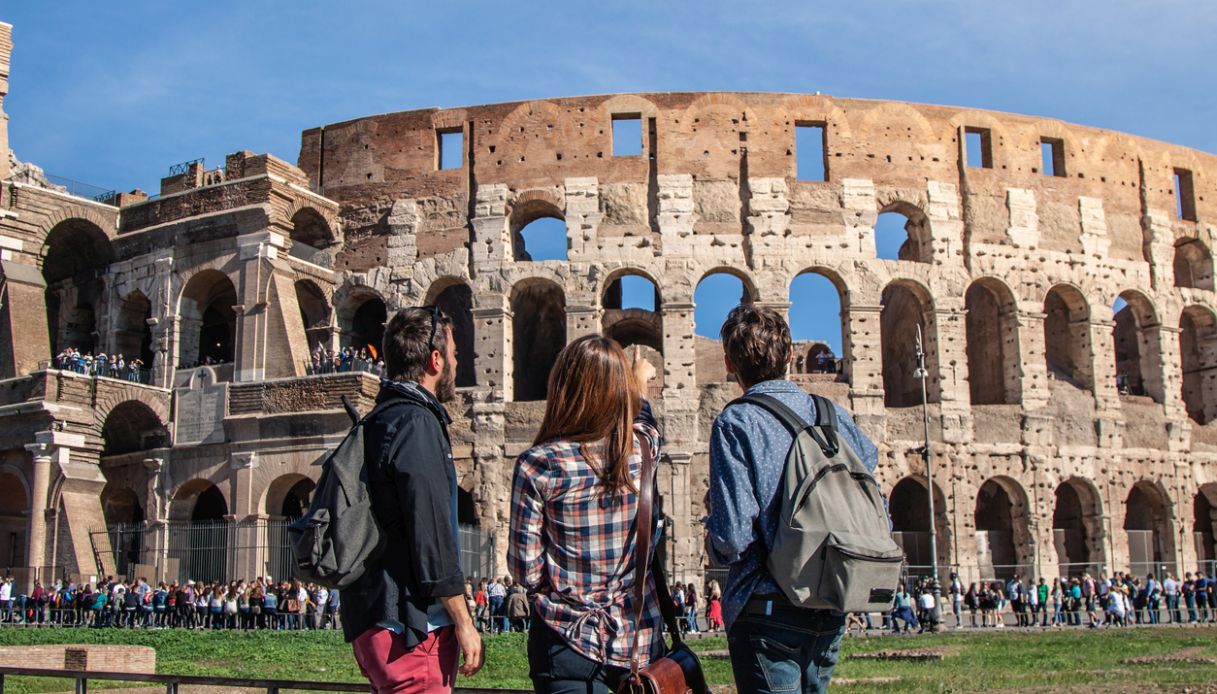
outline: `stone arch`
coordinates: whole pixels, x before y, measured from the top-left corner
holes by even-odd
[[[848,289],[838,273],[828,268],[815,266],[801,271],[794,276],[789,284],[788,297],[790,302],[789,321],[793,338],[797,341],[812,340],[816,341],[802,354],[797,354],[796,358],[802,366],[795,369],[802,373],[835,373],[839,362],[842,376],[848,383],[851,375],[851,347],[848,328]],[[818,327],[823,325],[835,325],[835,329]],[[829,320],[835,308],[836,315]]]
[[[334,221],[328,218],[314,207],[307,205],[299,205],[291,212],[289,236],[294,246],[301,243],[313,250],[323,249],[332,245],[337,241],[337,236],[334,230]],[[308,260],[308,258],[293,252],[292,255]]]
[[[144,509],[138,493],[129,486],[107,484],[102,493],[102,502],[103,514],[107,527],[113,527],[117,525],[132,525],[142,523],[146,518]]]
[[[203,581],[229,581],[229,552],[231,523],[227,523],[231,507],[223,491],[209,480],[196,478],[178,487],[169,504],[168,545],[169,558],[178,560],[180,580],[193,579]]]
[[[1013,404],[1021,403],[1021,374],[1017,304],[1013,293],[1004,282],[996,278],[986,277],[977,280],[970,285],[965,295],[966,319],[966,349],[971,400],[972,405]]]
[[[1096,576],[1103,572],[1106,562],[1106,555],[1104,541],[1106,536],[1101,497],[1093,482],[1084,478],[1075,476],[1062,481],[1057,487],[1054,494],[1054,507],[1052,523],[1053,539],[1061,575],[1071,577],[1086,572]]]
[[[566,343],[566,299],[562,287],[552,281],[536,278],[518,281],[512,288],[510,298],[512,314],[512,366],[513,400],[518,401],[545,400],[549,375],[558,354]]]
[[[133,405],[137,403],[153,413],[156,420],[164,427],[170,420],[168,395],[131,385],[120,385],[108,384],[104,389],[99,389],[94,407],[94,420],[100,429],[116,408],[126,404]]]
[[[723,265],[708,269],[703,273],[694,286],[695,288],[708,278],[714,275],[723,274],[730,275],[741,281],[742,287],[741,303],[752,303],[762,299],[758,284],[747,272],[739,268]]]
[[[1214,276],[1212,252],[1202,240],[1195,238],[1180,238],[1175,243],[1173,260],[1174,286],[1210,290],[1214,290]]]
[[[105,291],[104,270],[114,260],[114,252],[108,236],[96,222],[86,218],[70,217],[56,223],[47,234],[40,252],[43,276],[46,283],[45,294],[51,353],[56,354],[69,347],[84,352],[91,352],[98,348],[99,340],[97,315],[102,311]]]
[[[234,282],[224,273],[215,269],[205,269],[193,274],[184,285],[179,298],[178,313],[180,318],[178,356],[178,368],[186,368],[198,364],[232,362],[234,358],[237,316],[235,307],[239,301]]]
[[[1197,561],[1197,567],[1208,575],[1212,575],[1217,559],[1217,513],[1217,483],[1206,483],[1199,488],[1193,498],[1193,535]]]
[[[1068,382],[1078,388],[1085,390],[1093,390],[1093,353],[1091,341],[1090,308],[1081,291],[1072,285],[1058,284],[1049,290],[1044,301],[1044,325],[1045,355],[1049,376]]]
[[[569,233],[565,224],[565,217],[561,206],[547,194],[537,190],[531,197],[518,197],[512,208],[509,219],[509,230],[511,234],[513,254],[514,259],[518,261],[531,261],[535,259],[554,259],[565,260],[569,251]],[[562,250],[561,257],[549,258],[540,258],[538,254],[555,255],[559,245]],[[563,243],[557,242],[560,233]]]
[[[170,445],[168,428],[158,414],[144,402],[136,400],[129,400],[121,403],[110,409],[103,420],[102,431],[103,448],[101,453],[102,457],[132,453],[166,447]]]
[[[1173,572],[1175,567],[1174,512],[1169,495],[1158,481],[1140,480],[1133,485],[1125,501],[1125,515],[1123,527],[1128,541],[1130,571],[1136,576],[1144,576],[1148,573],[1159,574],[1163,567]]]
[[[880,259],[928,263],[933,262],[933,240],[929,219],[922,206],[900,199],[896,199],[878,203],[878,213],[874,230],[877,254]],[[888,244],[879,236],[889,234],[897,230],[902,230],[905,237],[893,255],[882,251]]]
[[[925,386],[928,402],[939,402],[938,373],[934,334],[935,330],[932,297],[923,285],[909,280],[896,280],[885,287],[882,294],[880,318],[884,399],[887,407],[907,407],[921,404],[921,382],[916,373],[917,365],[915,351],[917,328],[921,328],[927,382]]]
[[[929,574],[932,561],[930,551],[930,526],[926,478],[922,476],[910,475],[899,480],[894,486],[888,498],[894,538],[903,548],[910,571],[919,574]],[[937,552],[937,562],[944,570],[950,563],[951,531],[946,509],[946,498],[940,486],[934,483],[934,506]]]
[[[260,504],[261,512],[273,518],[284,518],[289,519],[301,517],[307,509],[317,483],[309,477],[298,473],[289,473],[276,478],[267,487]]]
[[[152,329],[148,322],[153,317],[151,300],[139,289],[132,291],[120,299],[117,314],[117,323],[113,341],[114,358],[120,355],[127,361],[138,359],[142,364],[141,368],[149,369],[154,366],[155,353],[152,346]]]
[[[1034,567],[1033,539],[1030,532],[1029,505],[1025,490],[1016,480],[1002,475],[985,480],[977,494],[975,510],[975,523],[978,552],[977,557],[981,578],[1007,580],[1016,575],[1026,576]]]
[[[626,348],[637,346],[643,355],[656,367],[657,382],[652,384],[662,387],[663,357],[662,298],[657,284],[648,273],[630,268],[623,268],[610,273],[601,284],[603,288],[598,300],[602,308],[601,323],[601,332]],[[647,294],[647,301],[638,300],[639,305],[626,305],[632,303],[628,295],[633,292]]]
[[[337,305],[338,324],[341,336],[341,348],[350,347],[356,350],[370,346],[379,354],[383,342],[384,328],[388,318],[388,308],[382,295],[371,288],[363,287],[356,287],[346,294],[341,303]]]
[[[1217,318],[1212,309],[1201,305],[1190,305],[1182,311],[1179,323],[1180,332],[1179,337],[1182,399],[1189,417],[1200,424],[1206,424],[1217,418]]]
[[[299,279],[294,284],[295,296],[305,333],[307,346],[310,352],[320,346],[327,348],[331,347],[330,340],[333,324],[333,314],[324,290],[312,279]]]
[[[1160,322],[1152,301],[1140,291],[1129,290],[1121,293],[1113,306],[1115,361],[1117,386],[1121,393],[1151,397],[1156,403],[1162,403],[1164,397],[1161,352]]]
[[[170,498],[168,516],[171,521],[180,521],[218,520],[229,514],[230,504],[222,488],[210,480],[201,478],[194,478],[178,486]]]
[[[457,364],[456,383],[457,387],[469,387],[477,385],[475,324],[473,318],[473,292],[469,285],[461,279],[446,277],[438,280],[427,290],[428,304],[436,306],[452,320],[452,331],[457,354]]]
[[[17,567],[25,565],[26,535],[31,504],[29,488],[24,476],[11,465],[0,466],[0,567]]]

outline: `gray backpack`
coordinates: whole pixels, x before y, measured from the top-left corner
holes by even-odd
[[[733,401],[752,403],[772,413],[795,437],[789,450],[777,499],[781,504],[778,529],[768,555],[767,568],[782,592],[797,606],[843,612],[867,612],[887,609],[891,605],[905,555],[892,538],[890,523],[879,486],[855,452],[837,437],[835,406],[824,398],[813,394],[817,422],[809,427],[795,412],[774,397],[757,393]]]
[[[344,395],[343,402],[355,425],[336,449],[326,457],[308,512],[288,526],[289,543],[296,563],[295,572],[296,578],[331,588],[344,588],[356,581],[364,574],[367,564],[379,556],[385,543],[381,529],[374,515],[366,470],[364,426],[369,419],[399,403],[377,406],[361,420]]]

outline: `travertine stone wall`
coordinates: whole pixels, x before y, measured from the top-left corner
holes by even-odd
[[[337,395],[352,394],[365,406],[376,383],[368,377],[307,376],[307,358],[317,345],[358,347],[372,339],[365,308],[380,301],[388,311],[432,301],[457,284],[469,289],[467,375],[453,409],[462,490],[474,503],[467,519],[495,532],[505,553],[511,468],[539,426],[546,355],[578,336],[607,329],[647,343],[663,374],[652,399],[667,441],[661,480],[671,517],[669,563],[680,580],[697,580],[707,566],[701,546],[710,423],[739,389],[725,380],[715,342],[695,336],[695,292],[705,276],[723,271],[741,279],[747,299],[793,316],[829,309],[790,302],[790,283],[806,271],[824,275],[840,292],[843,355],[839,374],[794,374],[798,384],[840,401],[880,446],[880,483],[892,497],[908,554],[926,562],[924,500],[923,423],[909,340],[917,324],[923,329],[941,562],[958,565],[965,576],[1173,566],[1181,572],[1212,556],[1215,519],[1195,517],[1195,498],[1217,499],[1217,330],[1211,249],[1217,225],[1217,159],[1195,150],[1051,120],[955,108],[801,94],[695,94],[612,95],[385,114],[303,132],[299,169],[269,155],[235,152],[218,173],[195,168],[165,179],[165,195],[118,209],[21,184],[4,184],[0,234],[6,288],[23,301],[11,307],[0,354],[2,404],[30,403],[0,414],[0,437],[15,448],[4,470],[32,480],[33,462],[20,433],[47,429],[67,411],[87,433],[74,457],[98,467],[106,479],[102,502],[130,488],[150,523],[181,523],[213,484],[234,522],[272,518],[289,481],[317,477],[316,462],[345,430]],[[48,392],[22,385],[49,355],[48,301],[77,288],[58,273],[71,240],[89,239],[112,256],[96,269],[105,289],[93,309],[100,348],[132,344],[147,329],[155,354],[152,385],[132,386],[149,410],[139,417],[94,410],[87,391]],[[209,297],[219,296],[231,284],[233,362],[199,376],[182,356],[198,353]],[[520,230],[542,216],[565,223],[567,259],[534,261],[522,254]],[[825,181],[798,180],[795,127],[823,127]],[[658,290],[654,313],[621,311],[606,298],[625,275],[640,275]],[[909,238],[899,260],[877,259],[874,224],[885,211],[905,215]],[[623,116],[640,119],[641,155],[613,156],[612,121]],[[114,453],[115,432],[162,427],[170,445]],[[218,420],[170,421],[168,403],[202,402],[222,391]],[[989,167],[968,167],[964,131],[986,130]],[[461,133],[461,166],[439,169],[440,135]],[[1064,147],[1055,177],[1040,172],[1044,139]],[[1192,200],[1177,212],[1175,175],[1191,176]],[[301,282],[324,304],[321,319],[302,310]],[[136,291],[152,306],[142,328],[129,306]],[[186,428],[213,427],[201,443],[173,443]],[[250,555],[239,571],[256,576],[266,558]],[[304,228],[304,218],[323,220],[321,237]]]

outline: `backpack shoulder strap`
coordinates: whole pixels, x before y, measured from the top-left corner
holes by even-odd
[[[789,407],[773,396],[759,393],[740,397],[728,404],[728,407],[738,403],[746,403],[755,405],[764,409],[776,417],[788,430],[795,439],[804,430],[808,431],[819,446],[826,457],[833,457],[839,452],[839,444],[835,430],[836,417],[832,404],[820,396],[812,395],[816,411],[816,421],[814,425],[809,425]]]

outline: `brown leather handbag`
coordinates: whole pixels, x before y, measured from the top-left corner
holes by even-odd
[[[634,610],[634,631],[630,674],[618,688],[618,694],[710,694],[699,659],[689,646],[682,639],[662,564],[651,553],[653,530],[655,490],[655,463],[648,440],[640,437],[642,458],[638,511],[636,519]],[[653,575],[664,624],[673,641],[665,655],[642,668],[638,629],[644,612],[648,571]]]

